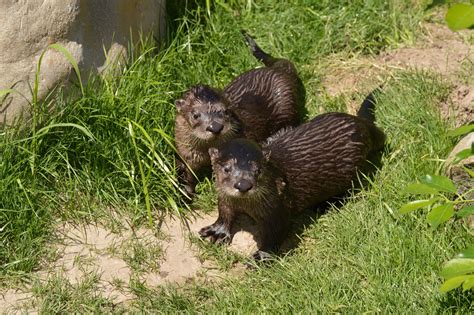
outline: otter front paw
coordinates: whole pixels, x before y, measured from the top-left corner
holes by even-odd
[[[253,257],[255,261],[260,262],[268,262],[270,259],[271,261],[272,256],[270,253],[260,250],[258,250],[251,256]]]
[[[231,242],[231,234],[229,229],[222,223],[217,223],[217,222],[213,224],[203,228],[199,231],[199,235],[203,238],[209,238],[212,243],[227,243],[227,244]]]

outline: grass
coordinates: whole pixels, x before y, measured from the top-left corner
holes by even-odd
[[[78,281],[80,282],[76,284],[71,284],[69,280],[59,275],[51,276],[45,283],[36,282],[33,286],[32,290],[33,294],[33,302],[35,297],[42,297],[40,309],[38,309],[40,313],[68,313],[72,312],[89,313],[99,310],[106,312],[119,312],[120,309],[109,299],[103,297],[98,294],[99,284],[99,279],[97,274],[93,273]],[[29,305],[25,305],[35,309],[37,305]]]
[[[154,242],[143,240],[131,239],[124,242],[122,251],[123,259],[136,273],[150,271],[159,271],[160,257],[161,259],[163,255],[163,251],[160,245]]]
[[[57,220],[94,221],[112,225],[116,216],[130,218],[131,226],[152,225],[164,214],[186,215],[190,212],[180,201],[180,188],[176,186],[172,142],[175,99],[192,84],[201,83],[223,87],[236,75],[259,64],[250,54],[240,35],[240,28],[246,28],[264,49],[276,56],[285,56],[294,61],[307,88],[309,113],[314,116],[321,110],[345,110],[344,98],[324,96],[321,79],[325,74],[323,67],[313,66],[338,55],[375,54],[386,48],[413,43],[425,13],[423,2],[403,1],[324,1],[294,0],[288,1],[215,1],[209,13],[203,5],[181,17],[164,48],[158,52],[150,39],[142,39],[140,51],[130,50],[130,59],[119,77],[90,77],[81,96],[64,98],[60,94],[34,106],[34,132],[17,128],[4,128],[0,134],[0,276],[4,285],[31,272],[46,254],[51,228]],[[136,297],[130,309],[147,312],[257,312],[344,312],[423,313],[444,312],[453,307],[465,312],[472,307],[468,295],[454,294],[443,296],[437,292],[440,264],[466,245],[469,240],[459,225],[452,224],[433,231],[416,215],[400,218],[393,214],[408,198],[400,192],[406,183],[427,172],[436,172],[453,142],[444,135],[448,125],[441,120],[435,106],[446,99],[450,88],[443,80],[428,73],[402,72],[393,74],[379,100],[377,119],[389,138],[389,148],[384,156],[383,166],[370,187],[354,196],[342,207],[333,209],[305,229],[303,242],[293,253],[269,267],[253,271],[238,281],[232,278],[205,286],[199,283],[182,287],[150,288],[139,281],[132,281],[131,288]],[[36,298],[42,301],[43,312],[121,311],[95,293],[97,279],[85,279],[83,284],[74,285],[58,277],[35,287]],[[206,211],[215,206],[215,195],[210,180],[200,186],[201,194],[195,206]],[[156,258],[160,252],[149,255],[140,244],[129,255],[130,263],[139,271],[141,262]],[[222,264],[225,270],[236,258],[220,249],[207,248],[204,255],[226,255]],[[54,110],[46,116],[44,109],[54,103]]]
[[[389,148],[384,156],[382,169],[378,172],[370,186],[352,197],[341,207],[334,207],[305,230],[302,243],[293,253],[279,260],[270,267],[251,272],[237,282],[235,278],[204,288],[199,284],[192,288],[156,289],[155,294],[145,291],[138,293],[136,307],[145,312],[158,309],[159,305],[165,305],[164,311],[183,310],[194,312],[220,313],[223,309],[230,313],[252,313],[256,311],[272,313],[327,313],[331,312],[354,313],[372,312],[381,313],[406,313],[429,314],[454,310],[464,314],[472,310],[472,294],[458,294],[443,295],[436,290],[441,282],[439,275],[440,265],[472,241],[472,237],[467,236],[461,224],[448,225],[436,230],[429,229],[422,216],[399,217],[394,213],[409,197],[400,193],[405,185],[421,174],[436,172],[439,163],[434,161],[441,159],[451,146],[451,141],[445,135],[446,126],[432,106],[445,99],[449,90],[441,80],[426,73],[401,72],[397,74],[395,79],[379,98],[377,115],[379,123],[386,132],[389,140]]]

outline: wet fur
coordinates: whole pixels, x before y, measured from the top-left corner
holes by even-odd
[[[198,177],[205,176],[210,166],[210,160],[207,150],[212,147],[218,147],[233,138],[243,137],[258,141],[262,141],[283,127],[299,125],[304,114],[305,93],[303,85],[293,64],[285,59],[274,58],[261,50],[249,35],[243,34],[255,58],[263,61],[266,67],[250,70],[237,77],[222,91],[205,85],[198,85],[185,92],[183,96],[176,101],[177,113],[175,123],[175,140],[177,148],[176,164],[180,181],[184,184],[189,195],[193,196],[196,184],[196,179],[191,170],[195,172]],[[219,111],[226,111],[228,118],[219,121],[228,132],[214,137],[208,137],[200,125],[195,126],[189,114],[193,111],[199,111],[203,117],[212,121]]]
[[[235,216],[239,213],[246,213],[255,220],[260,227],[262,240],[255,258],[265,257],[265,253],[276,250],[286,235],[289,227],[290,217],[294,214],[344,192],[351,188],[353,181],[357,179],[358,172],[365,172],[370,164],[367,160],[371,155],[383,148],[385,139],[383,132],[367,119],[343,113],[325,113],[298,127],[283,129],[271,137],[261,146],[249,140],[243,139],[235,139],[226,144],[220,149],[211,149],[210,153],[214,172],[216,176],[219,206],[219,218],[213,225],[203,228],[200,233],[202,237],[209,237],[214,241],[221,241],[220,235],[225,235],[225,241],[231,241],[230,230]],[[252,189],[244,193],[232,192],[233,183],[243,179],[252,183]],[[363,103],[363,117],[373,117],[374,102]],[[233,170],[228,175],[224,174],[224,167]],[[213,234],[218,229],[219,235]]]
[[[385,137],[379,129],[364,119],[343,113],[328,113],[319,116],[309,122],[298,127],[281,133],[266,144],[263,149],[268,151],[270,155],[270,160],[277,169],[283,170],[289,184],[288,188],[294,203],[293,209],[299,211],[343,192],[352,186],[352,182],[356,177],[358,171],[366,171],[371,165],[366,161],[372,154],[382,149]]]

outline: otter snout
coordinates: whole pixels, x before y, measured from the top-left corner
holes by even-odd
[[[224,125],[218,122],[214,121],[212,121],[210,125],[206,128],[206,131],[212,132],[212,133],[217,135],[218,134],[223,130],[224,126]]]
[[[240,191],[238,192],[244,193],[249,191],[253,186],[251,182],[247,180],[243,179],[242,179],[235,183],[233,187]]]

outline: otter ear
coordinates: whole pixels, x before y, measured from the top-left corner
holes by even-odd
[[[175,105],[178,112],[181,113],[185,106],[186,105],[186,101],[183,99],[179,99],[175,101]]]
[[[271,152],[270,150],[263,150],[262,152],[264,160],[268,162],[270,160]]]
[[[214,163],[220,156],[219,150],[216,148],[210,147],[212,148],[209,148],[208,152],[212,163]]]

